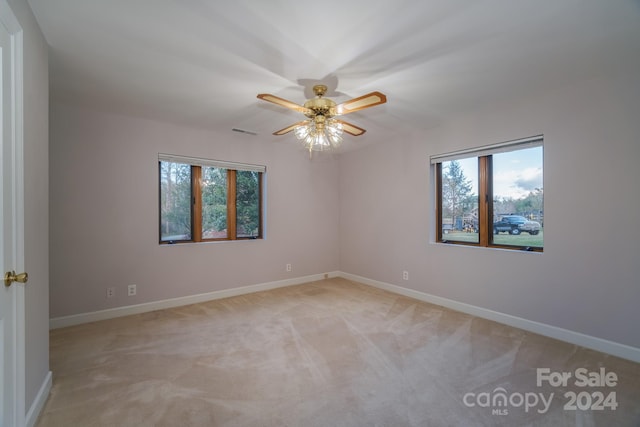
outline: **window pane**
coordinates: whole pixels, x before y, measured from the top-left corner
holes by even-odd
[[[236,227],[237,237],[260,237],[260,173],[252,171],[237,171],[236,200],[236,210],[237,214]]]
[[[543,147],[536,147],[493,155],[493,244],[513,245],[527,247],[543,247],[543,232],[544,216],[543,193]]]
[[[442,162],[442,240],[479,243],[478,227],[478,161],[477,157]]]
[[[202,202],[202,239],[227,238],[227,169],[211,167],[202,167],[202,178],[201,182]]]
[[[191,166],[187,164],[160,161],[160,193],[161,215],[160,221],[161,235],[161,241],[168,241],[191,240]]]

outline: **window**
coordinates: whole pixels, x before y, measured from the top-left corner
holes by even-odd
[[[435,168],[436,194],[437,242],[446,243],[542,251],[544,234],[543,175],[543,140],[540,136],[430,157]]]
[[[192,158],[161,154],[159,160],[160,206],[159,237],[160,243],[193,242],[224,240],[253,239],[262,238],[262,179],[266,168],[262,166]]]

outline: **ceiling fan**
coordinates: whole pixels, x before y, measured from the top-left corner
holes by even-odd
[[[358,136],[366,133],[364,129],[334,117],[336,117],[385,103],[387,99],[385,95],[377,91],[337,104],[333,100],[323,97],[327,90],[327,86],[319,84],[312,87],[316,97],[308,100],[301,105],[270,94],[257,94],[258,98],[301,113],[305,115],[307,119],[293,124],[273,133],[275,135],[283,135],[293,131],[298,139],[301,140],[312,156],[312,151],[322,151],[335,148],[342,142],[342,133],[345,132],[354,136]]]

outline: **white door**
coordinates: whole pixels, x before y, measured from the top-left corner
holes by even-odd
[[[0,176],[2,180],[0,187],[0,271],[2,275],[0,282],[0,426],[23,426],[25,417],[24,402],[24,291],[21,284],[13,283],[9,286],[5,285],[5,272],[24,268],[22,204],[22,149],[21,130],[17,124],[20,116],[16,105],[21,95],[18,90],[18,76],[16,64],[20,59],[17,38],[15,33],[16,21],[6,2],[2,0],[0,4],[1,17],[0,22],[0,65],[1,83],[0,87],[1,109],[0,119],[2,131],[0,135]]]

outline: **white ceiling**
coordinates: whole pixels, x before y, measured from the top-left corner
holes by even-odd
[[[571,81],[605,73],[614,67],[632,66],[640,70],[640,2],[636,0],[353,0],[313,2],[302,0],[28,0],[50,46],[50,83],[52,100],[111,111],[231,132],[232,127],[253,131],[266,140],[295,140],[292,135],[276,137],[270,133],[302,119],[300,114],[256,99],[257,93],[269,93],[300,103],[313,96],[310,87],[318,81],[329,86],[328,96],[339,102],[376,90],[387,94],[387,104],[351,114],[345,119],[369,131],[354,143],[360,146],[389,137],[399,129],[413,130],[433,126],[457,115],[564,85]]]

